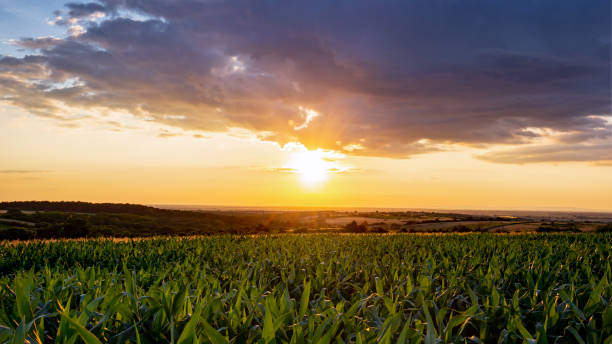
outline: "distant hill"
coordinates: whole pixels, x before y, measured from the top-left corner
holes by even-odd
[[[108,203],[33,201],[0,202],[0,225],[0,240],[20,240],[57,238],[178,236],[218,234],[284,233],[343,232],[403,233],[408,232],[471,232],[521,230],[525,228],[544,232],[569,231],[594,231],[607,221],[599,219],[595,222],[577,217],[562,221],[555,219],[520,218],[512,216],[496,216],[425,212],[377,212],[297,211],[216,211],[165,209],[136,204]]]
[[[36,211],[56,211],[67,212],[90,213],[115,213],[141,215],[155,216],[181,213],[182,215],[191,211],[163,209],[138,204],[120,203],[95,203],[76,201],[15,201],[13,202],[0,202],[0,209],[5,210],[12,209]],[[202,214],[202,212],[194,212],[192,213]]]
[[[246,233],[257,230],[261,230],[264,219],[260,216],[245,214],[227,214],[212,212],[161,209],[148,206],[133,204],[75,202],[25,201],[18,202],[0,202],[0,210],[6,210],[6,214],[0,214],[0,239],[18,239],[96,236],[129,236],[172,235],[194,235],[229,232],[234,233]],[[29,225],[22,228],[17,221]],[[36,211],[36,213],[26,213],[22,211]]]

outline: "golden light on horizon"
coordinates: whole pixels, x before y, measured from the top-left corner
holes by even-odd
[[[322,186],[330,177],[330,173],[344,171],[348,169],[339,165],[336,159],[344,157],[342,154],[334,152],[319,149],[315,150],[308,150],[302,146],[301,149],[291,152],[289,159],[285,167],[298,175],[302,185],[309,188]]]

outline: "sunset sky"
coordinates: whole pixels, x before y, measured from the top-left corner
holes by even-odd
[[[291,206],[480,209],[584,209],[612,211],[611,8],[610,0],[569,1],[425,0],[387,1],[344,0],[330,1],[113,0],[90,2],[0,0],[0,200],[71,200],[157,204],[195,204],[249,206]]]

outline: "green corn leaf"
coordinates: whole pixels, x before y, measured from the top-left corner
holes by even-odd
[[[262,336],[266,344],[271,343],[275,340],[275,331],[274,322],[272,317],[270,301],[266,299],[265,311],[264,318],[264,322]]]
[[[601,327],[605,328],[612,329],[612,305],[609,304],[605,309],[602,314],[602,318],[603,326]]]
[[[196,331],[196,327],[199,321],[201,309],[202,308],[198,307],[195,313],[193,313],[190,319],[185,326],[182,331],[177,341],[177,344],[183,344],[198,343],[199,341]]]
[[[402,330],[396,342],[396,344],[406,344],[408,340],[408,335],[410,327],[410,323],[408,322],[407,321],[404,325]]]
[[[15,330],[13,336],[13,337],[10,342],[12,344],[23,344],[25,341],[26,330],[25,329],[25,319],[24,319]]]
[[[217,330],[212,327],[209,323],[202,319],[201,323],[204,329],[204,332],[208,339],[212,344],[225,344],[229,343],[226,338],[221,335]]]
[[[572,302],[569,296],[564,290],[559,290],[559,294],[562,298],[571,308],[578,316],[582,321],[586,321],[586,318],[582,311]]]
[[[139,333],[137,325],[134,322],[134,327],[136,340],[136,344],[141,344],[140,334]]]
[[[586,344],[586,342],[584,340],[574,328],[570,326],[571,327],[567,327],[567,331],[571,333],[574,337],[577,343],[582,344]]]
[[[298,317],[298,321],[300,321],[306,313],[307,310],[309,306],[309,302],[311,285],[311,281],[309,279],[308,281],[304,281],[302,295],[301,294],[300,307],[300,312]]]
[[[514,324],[519,331],[521,335],[525,340],[529,341],[533,341],[535,340],[531,334],[529,332],[524,326],[521,321],[517,316],[514,320]]]
[[[382,279],[378,277],[376,277],[375,280],[376,291],[379,296],[383,297],[384,295],[384,291],[382,281]]]
[[[427,331],[425,339],[425,344],[436,344],[436,340],[437,336],[435,330],[434,324],[431,316],[428,309],[428,307],[426,304],[423,306],[423,310],[425,314],[427,322]]]
[[[77,331],[82,340],[87,344],[101,344],[100,340],[75,320],[71,318],[67,315],[65,313],[61,313],[61,317],[67,321],[71,328]]]

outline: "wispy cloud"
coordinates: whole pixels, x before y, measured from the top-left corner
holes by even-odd
[[[171,132],[167,130],[163,129],[161,129],[157,136],[161,138],[168,138],[177,136],[181,136],[183,134],[175,132]]]
[[[319,114],[319,113],[311,109],[309,109],[305,108],[301,106],[298,108],[302,117],[304,121],[302,124],[294,126],[294,130],[301,130],[307,128],[312,121],[313,120],[320,115]]]
[[[602,166],[612,166],[612,144],[551,144],[547,145],[532,145],[528,146],[502,150],[496,150],[477,156],[479,159],[492,162],[511,164],[520,164],[550,162],[592,162],[597,165]]]

